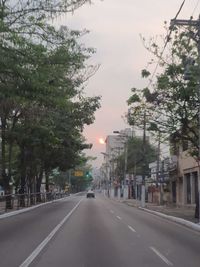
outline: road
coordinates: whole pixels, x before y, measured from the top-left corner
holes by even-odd
[[[118,202],[107,199],[102,195],[97,195],[96,199],[86,199],[84,194],[70,197],[64,200],[48,204],[27,212],[14,216],[0,220],[0,267],[67,267],[130,267],[134,266],[139,267],[163,267],[167,266],[186,267],[200,267],[200,233],[196,232],[185,227],[156,216]]]

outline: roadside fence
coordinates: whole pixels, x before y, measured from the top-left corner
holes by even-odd
[[[59,192],[48,192],[44,193],[40,193],[20,194],[12,194],[4,195],[0,196],[0,214],[11,211],[16,210],[22,209],[23,208],[32,206],[43,203],[52,201],[58,199],[65,198],[63,197],[69,196],[69,193]]]

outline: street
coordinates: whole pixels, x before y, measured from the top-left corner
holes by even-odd
[[[36,267],[60,267],[64,266],[75,267],[129,267],[133,266],[142,267],[160,267],[164,266],[191,267],[200,267],[200,233],[196,232],[185,227],[148,213],[115,201],[106,198],[101,194],[97,194],[95,199],[87,199],[84,194],[79,194],[59,201],[48,204],[27,212],[0,220],[0,267],[23,267],[27,266]]]

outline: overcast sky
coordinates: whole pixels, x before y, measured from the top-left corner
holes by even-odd
[[[65,16],[59,23],[66,25],[72,29],[87,29],[91,32],[81,41],[88,46],[96,48],[96,53],[91,60],[93,64],[101,64],[100,68],[96,74],[90,80],[86,90],[87,95],[91,96],[98,95],[102,95],[101,109],[96,112],[96,119],[94,124],[86,127],[84,133],[89,143],[93,143],[93,148],[87,154],[98,157],[93,166],[100,166],[102,159],[101,151],[105,151],[105,145],[99,144],[98,140],[100,137],[105,138],[115,130],[120,130],[128,127],[123,120],[122,117],[128,108],[126,102],[130,95],[130,90],[132,87],[143,88],[147,85],[147,81],[141,79],[141,70],[146,67],[147,63],[152,57],[145,49],[140,38],[140,34],[147,39],[154,35],[165,34],[164,26],[164,21],[170,22],[175,16],[178,11],[183,0],[106,0],[102,1],[98,0],[93,0],[93,4],[84,6],[77,10],[74,14]],[[189,19],[192,14],[196,20],[200,12],[200,0],[186,0],[185,4],[178,18],[181,19]]]

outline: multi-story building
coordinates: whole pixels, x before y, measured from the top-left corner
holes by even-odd
[[[171,193],[172,202],[177,204],[181,206],[186,205],[194,205],[198,194],[198,175],[199,169],[197,161],[192,157],[190,156],[189,151],[189,142],[177,142],[171,138],[171,160],[169,168],[170,173]]]
[[[113,193],[115,196],[119,194],[120,189],[119,191],[120,186],[119,182],[124,179],[124,170],[121,170],[120,174],[115,172],[119,163],[118,160],[119,156],[123,154],[125,151],[125,145],[128,137],[130,137],[134,135],[132,129],[128,128],[116,133],[117,134],[109,135],[106,138],[106,149],[105,153],[101,153],[104,155],[104,161],[102,165],[104,168],[103,167],[104,176],[107,178],[110,188],[112,188],[114,192]]]

